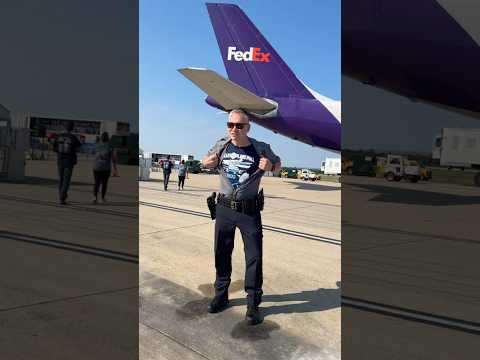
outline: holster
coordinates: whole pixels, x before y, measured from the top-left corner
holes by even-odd
[[[216,217],[216,192],[214,192],[208,197],[207,198],[207,203],[210,213],[211,218],[213,221]]]
[[[257,205],[260,211],[262,211],[264,208],[264,197],[263,188],[262,188],[257,195]]]

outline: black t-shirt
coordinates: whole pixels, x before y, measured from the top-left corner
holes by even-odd
[[[250,175],[254,173],[258,168],[260,158],[253,145],[251,145],[244,147],[238,147],[230,143],[224,151],[224,153],[221,165],[233,187],[236,188],[248,179]]]
[[[58,164],[64,167],[73,167],[77,162],[77,157],[76,153],[78,148],[82,146],[82,145],[76,136],[70,133],[61,133],[57,138],[54,143],[54,151],[57,152],[57,160]]]
[[[171,170],[173,166],[172,162],[169,160],[164,160],[162,163],[162,167],[164,172],[167,173],[171,173]]]

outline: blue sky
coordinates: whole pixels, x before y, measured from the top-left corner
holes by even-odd
[[[140,145],[146,152],[192,154],[199,160],[219,137],[226,134],[226,115],[207,105],[204,100],[207,95],[181,75],[176,69],[189,66],[208,68],[226,76],[226,74],[204,1],[188,0],[177,2],[162,0],[140,0]],[[304,1],[293,2],[284,0],[278,1],[263,0],[259,1],[229,1],[240,6],[300,79],[310,87],[323,95],[340,101],[340,0]],[[271,132],[253,123],[249,136],[271,143],[273,149],[281,158],[285,166],[313,167],[318,168],[325,157],[338,157],[338,155],[301,143]]]

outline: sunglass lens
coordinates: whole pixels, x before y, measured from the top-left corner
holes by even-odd
[[[237,123],[235,123],[227,122],[227,127],[231,129],[235,127],[238,129],[243,129],[245,124]]]

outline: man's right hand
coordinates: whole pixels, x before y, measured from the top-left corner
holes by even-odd
[[[217,166],[218,164],[218,160],[219,160],[216,154],[211,154],[213,155],[207,155],[202,159],[202,163],[205,167],[209,168],[213,168]]]

